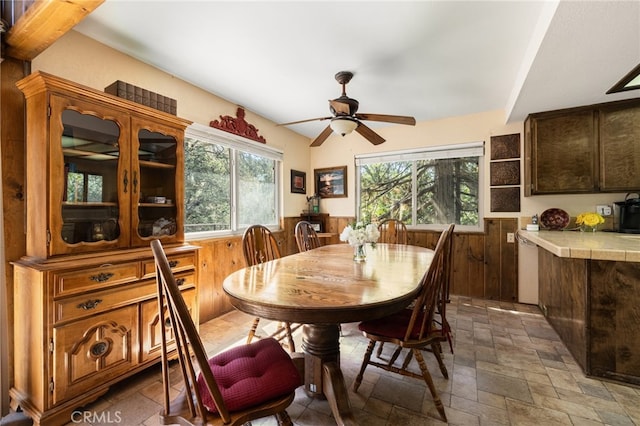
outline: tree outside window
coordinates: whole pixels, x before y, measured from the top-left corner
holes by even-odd
[[[359,211],[361,220],[367,222],[376,222],[389,218],[400,220],[409,225],[438,225],[452,223],[475,228],[480,226],[479,195],[480,155],[460,157],[451,154],[452,148],[448,147],[445,158],[436,158],[442,154],[435,152],[418,152],[407,154],[388,153],[390,160],[402,156],[402,161],[385,161],[384,154],[367,159],[356,159],[359,182]]]
[[[235,232],[254,224],[278,226],[278,209],[280,193],[278,175],[281,161],[278,157],[280,154],[254,142],[240,141],[200,125],[193,125],[187,129],[185,140],[185,233]]]

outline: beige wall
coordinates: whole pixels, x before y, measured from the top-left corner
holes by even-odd
[[[355,198],[354,155],[367,152],[382,152],[426,146],[482,141],[486,141],[483,212],[485,217],[511,217],[530,216],[551,207],[562,208],[573,216],[585,211],[595,210],[595,204],[607,204],[624,199],[624,194],[540,196],[521,198],[522,211],[515,213],[491,213],[489,201],[489,142],[491,136],[523,132],[523,122],[505,124],[503,111],[493,111],[419,123],[415,126],[398,126],[372,127],[388,141],[375,147],[355,132],[344,137],[333,135],[319,148],[309,148],[310,139],[282,127],[276,127],[274,123],[248,110],[246,119],[257,127],[270,145],[285,151],[283,172],[284,192],[284,216],[297,216],[307,204],[304,195],[290,193],[290,168],[307,172],[308,195],[313,193],[313,168],[348,165],[348,198],[325,199],[321,200],[321,210],[335,216],[355,216]],[[117,80],[122,80],[178,100],[178,116],[205,125],[222,115],[235,116],[237,105],[210,94],[181,80],[94,41],[72,30],[32,62],[32,70],[42,70],[100,90]],[[393,113],[393,111],[373,111],[383,113]]]

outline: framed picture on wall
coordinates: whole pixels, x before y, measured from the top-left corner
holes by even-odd
[[[294,193],[306,194],[306,173],[304,172],[291,169],[291,192]]]
[[[315,192],[322,198],[334,198],[347,197],[347,166],[345,166],[316,169],[314,170]]]

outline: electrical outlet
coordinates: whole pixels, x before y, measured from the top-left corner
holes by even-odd
[[[513,243],[515,242],[515,238],[514,233],[510,232],[508,233],[507,234],[507,243]]]
[[[597,205],[596,208],[596,212],[601,215],[604,216],[609,216],[613,213],[612,212],[611,206],[607,205]]]

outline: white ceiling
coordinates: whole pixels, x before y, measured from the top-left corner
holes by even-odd
[[[420,121],[505,109],[505,121],[521,121],[530,113],[640,96],[637,90],[608,96],[605,92],[640,62],[640,1],[319,1],[228,1],[108,0],[76,27],[77,31],[278,123],[329,116],[328,101],[342,94],[333,74],[344,69],[355,73],[346,94],[360,101],[359,112],[413,116]],[[328,122],[312,122],[291,126],[292,130],[314,138]]]

